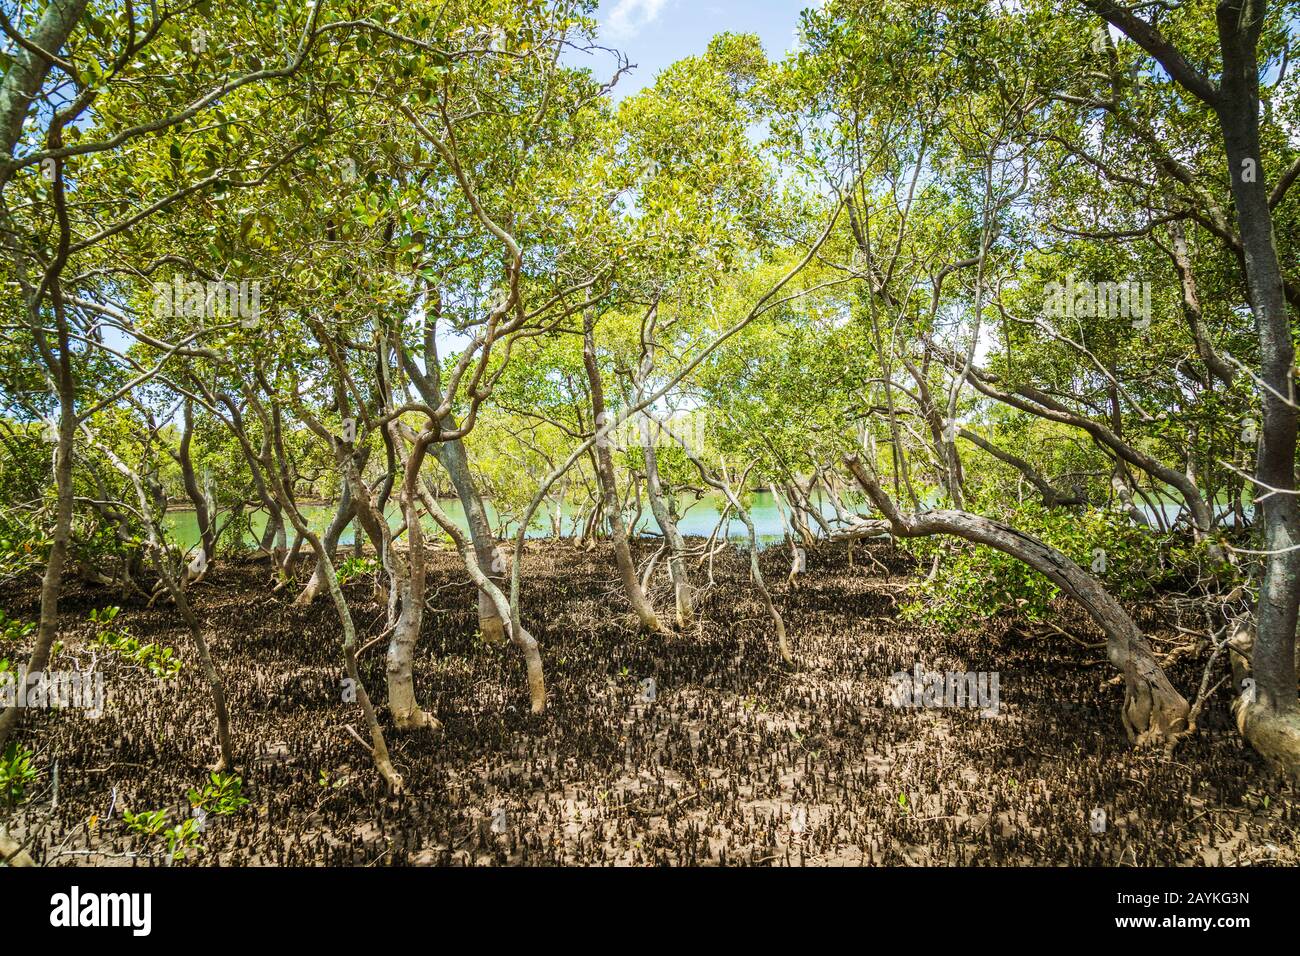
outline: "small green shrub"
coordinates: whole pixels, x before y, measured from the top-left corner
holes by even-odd
[[[202,790],[192,789],[188,791],[187,796],[192,806],[203,809],[206,813],[221,816],[233,815],[250,802],[242,793],[242,779],[237,775],[212,772],[209,777],[209,783],[205,784]]]
[[[199,820],[189,817],[176,826],[169,826],[169,809],[137,812],[124,811],[123,819],[130,831],[151,838],[161,837],[166,847],[167,854],[173,859],[184,859],[190,851],[202,852],[206,849],[197,842],[201,831]]]
[[[164,679],[174,678],[182,668],[183,664],[174,649],[151,642],[143,644],[125,628],[115,629],[108,627],[120,611],[118,607],[91,610],[89,619],[101,629],[95,640],[96,645],[110,649],[122,657],[149,670],[152,675]]]
[[[202,852],[207,849],[197,842],[201,831],[198,820],[192,818],[188,818],[178,826],[169,828],[163,832],[169,853],[173,859],[184,859],[189,851]]]
[[[45,528],[44,515],[39,512],[28,512],[15,508],[0,507],[0,581],[8,581],[39,569],[45,564],[51,542]]]
[[[36,779],[37,773],[32,761],[34,755],[32,751],[15,743],[10,743],[0,758],[0,801],[11,807],[21,802],[27,790]]]
[[[23,622],[8,617],[0,610],[0,641],[7,643],[22,641],[36,629],[36,624],[31,622]]]
[[[346,584],[350,581],[365,575],[372,574],[378,570],[379,564],[373,559],[362,557],[353,556],[344,560],[337,568],[336,575],[340,585]]]
[[[89,612],[88,619],[100,627],[105,627],[113,621],[118,615],[121,609],[119,606],[111,606],[100,609],[93,609]]]
[[[169,813],[167,808],[153,811],[143,811],[136,813],[127,810],[123,811],[123,819],[130,831],[147,836],[155,836],[163,832],[167,825]]]

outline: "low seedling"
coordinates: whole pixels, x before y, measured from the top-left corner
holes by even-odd
[[[16,743],[11,743],[0,758],[0,803],[11,807],[21,802],[27,789],[35,780],[38,774],[32,762],[34,752]]]
[[[199,821],[193,818],[188,818],[178,825],[169,827],[169,810],[165,809],[135,813],[124,811],[123,818],[129,830],[147,837],[154,838],[161,836],[166,845],[167,854],[173,859],[184,859],[190,851],[202,852],[205,848],[198,843],[200,832]]]
[[[31,622],[23,622],[8,617],[0,610],[0,642],[18,642],[24,639],[36,629],[36,624]]]
[[[127,810],[123,811],[123,819],[130,831],[147,836],[157,836],[166,828],[169,814],[167,808],[153,811],[143,811],[136,813]]]
[[[206,848],[199,844],[198,840],[200,832],[199,821],[192,817],[187,819],[177,827],[171,827],[164,831],[164,835],[169,853],[173,859],[184,859],[189,851],[203,852]]]
[[[192,806],[201,809],[208,815],[226,816],[233,815],[251,801],[242,796],[242,779],[237,775],[212,772],[209,776],[209,782],[201,789],[190,789],[187,795]]]
[[[174,678],[184,666],[174,649],[150,642],[142,644],[126,628],[116,629],[108,627],[120,611],[120,607],[109,607],[90,611],[89,619],[99,627],[99,633],[94,641],[97,645],[110,649],[125,659],[148,669],[153,676],[164,679]]]
[[[336,574],[339,584],[343,585],[354,579],[373,573],[378,570],[378,564],[375,560],[363,557],[352,556],[343,561],[336,570]]]

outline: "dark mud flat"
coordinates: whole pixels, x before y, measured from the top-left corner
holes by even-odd
[[[1271,865],[1296,863],[1300,820],[1296,792],[1246,748],[1231,724],[1226,690],[1211,700],[1198,735],[1181,743],[1173,756],[1132,750],[1119,723],[1120,687],[1096,651],[998,619],[954,636],[898,621],[895,608],[911,568],[887,546],[859,550],[852,566],[843,547],[811,552],[798,589],[783,583],[789,556],[773,551],[763,556],[801,666],[793,673],[782,668],[765,615],[736,551],[719,554],[697,629],[669,640],[639,636],[623,612],[611,555],[558,545],[532,548],[525,561],[524,613],[543,647],[552,703],[543,717],[529,714],[520,658],[512,648],[483,644],[475,635],[474,595],[454,554],[433,558],[417,685],[422,701],[444,724],[441,734],[388,735],[409,793],[391,798],[347,725],[359,726],[357,705],[342,702],[338,620],[327,599],[306,610],[289,607],[295,591],[270,592],[265,565],[224,563],[191,591],[224,676],[248,805],[235,817],[210,818],[201,852],[172,865],[606,864],[849,865]],[[108,710],[97,722],[73,711],[32,716],[21,739],[36,748],[42,776],[29,801],[0,818],[42,864],[164,865],[161,841],[127,832],[120,811],[170,808],[173,821],[190,815],[185,791],[200,784],[215,755],[205,686],[173,609],[74,584],[64,596],[63,668],[98,657],[108,688]],[[889,675],[919,663],[932,670],[998,671],[1000,715],[988,719],[971,710],[898,710],[888,705]],[[188,666],[166,685],[90,646],[90,609],[123,604],[117,624],[178,649]],[[362,643],[384,632],[384,610],[366,580],[347,585]],[[0,594],[5,613],[31,619],[36,609],[35,583]],[[383,699],[383,641],[363,657],[363,675],[374,698]],[[1195,689],[1204,661],[1183,657],[1170,670],[1177,686]],[[1099,639],[1070,607],[1055,622],[1087,642]],[[1175,635],[1149,612],[1138,619],[1156,638]],[[1089,815],[1098,806],[1108,815],[1106,832],[1090,833]],[[51,767],[59,766],[58,804],[52,808]],[[654,702],[642,701],[644,679],[655,680]]]

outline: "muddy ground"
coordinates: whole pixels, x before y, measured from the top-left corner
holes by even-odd
[[[1297,863],[1300,823],[1296,792],[1246,748],[1230,722],[1227,688],[1211,700],[1199,733],[1171,755],[1132,750],[1119,723],[1122,689],[1092,643],[1101,639],[1072,607],[1061,606],[1055,622],[1079,640],[1048,636],[1008,615],[951,635],[898,620],[896,609],[915,574],[905,557],[882,545],[851,563],[842,545],[810,552],[797,589],[784,583],[789,557],[775,548],[762,556],[800,664],[794,673],[781,666],[769,621],[748,582],[747,561],[730,548],[718,556],[697,629],[667,639],[636,634],[606,548],[584,555],[565,545],[536,545],[524,559],[525,622],[542,644],[551,698],[547,714],[530,715],[521,660],[513,648],[485,644],[476,636],[475,597],[454,554],[434,555],[416,680],[422,701],[444,724],[440,735],[389,733],[388,742],[409,793],[390,798],[349,726],[362,731],[358,706],[343,702],[338,622],[327,599],[305,610],[290,607],[294,589],[271,593],[266,564],[222,562],[191,592],[225,679],[248,806],[232,817],[208,817],[201,851],[169,864],[161,839],[128,832],[121,811],[169,808],[173,822],[191,814],[185,791],[202,783],[215,754],[206,686],[175,611],[90,585],[71,583],[63,601],[62,668],[97,666],[105,675],[109,704],[98,721],[76,711],[33,712],[20,738],[36,749],[40,777],[21,806],[0,812],[0,823],[43,864],[172,865],[607,864],[658,865],[1268,865]],[[899,709],[889,705],[891,673],[923,669],[998,672],[1000,707],[995,718],[960,709]],[[173,645],[187,662],[178,679],[165,683],[91,644],[90,610],[114,604],[124,607],[116,623],[143,640]],[[362,643],[385,631],[385,611],[368,580],[346,585]],[[38,581],[0,590],[0,609],[13,618],[35,619]],[[383,700],[383,640],[363,657],[363,678],[375,699]],[[1173,683],[1190,696],[1199,682],[1204,658],[1188,655],[1171,667]],[[1138,617],[1163,653],[1177,636],[1158,610],[1138,608]],[[1096,807],[1107,813],[1104,833],[1089,828]],[[27,649],[11,644],[0,655],[25,661]],[[666,584],[658,585],[658,607],[670,607]],[[654,701],[644,701],[647,677],[654,680]]]

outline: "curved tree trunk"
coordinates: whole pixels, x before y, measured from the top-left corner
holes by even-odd
[[[60,592],[71,539],[74,513],[74,491],[72,470],[75,418],[71,357],[67,337],[63,335],[57,364],[60,405],[58,440],[54,455],[54,476],[56,488],[56,518],[41,588],[39,619],[35,642],[28,663],[27,674],[44,671],[48,665],[52,648],[58,632]],[[15,703],[0,713],[0,753],[4,749],[21,716],[21,709]],[[61,332],[67,324],[60,322]]]
[[[928,355],[923,369],[905,356],[901,356],[901,362],[914,380],[918,402],[922,417],[929,429],[932,445],[937,451],[941,462],[940,479],[949,500],[956,508],[964,507],[964,476],[960,456],[945,427],[944,417],[935,401],[926,375],[929,364]],[[974,353],[967,352],[962,376],[958,381],[963,384],[966,379],[966,370]]]
[[[419,472],[432,435],[426,432],[416,438],[407,459],[400,491],[400,502],[406,527],[407,547],[404,555],[390,542],[388,548],[400,611],[391,636],[387,657],[388,707],[398,730],[439,729],[440,723],[420,707],[416,699],[413,674],[414,650],[419,638],[425,602],[426,561],[419,507]],[[390,425],[395,444],[401,441],[399,421]]]
[[[610,524],[617,566],[624,589],[642,628],[648,631],[660,631],[664,629],[654,609],[638,581],[628,542],[627,530],[619,502],[612,456],[607,438],[596,443],[595,453],[596,469],[605,512]],[[595,356],[594,337],[594,321],[589,312],[584,318],[584,335],[583,360],[590,387],[595,425],[598,429],[606,425],[606,411],[603,389]]]
[[[187,397],[183,404],[183,426],[177,459],[180,466],[183,484],[186,494],[195,510],[197,525],[204,554],[205,566],[215,559],[215,533],[207,499],[200,488],[195,473],[190,449],[193,436],[193,415],[192,400]]]
[[[1156,481],[1176,489],[1186,504],[1198,538],[1213,538],[1213,513],[1200,488],[1182,471],[1152,457],[1127,442],[1117,430],[1119,419],[1115,416],[1111,427],[1076,413],[1047,392],[1028,385],[1019,385],[1009,392],[998,387],[999,377],[971,366],[968,379],[977,390],[986,396],[1029,414],[1078,428],[1086,432],[1098,446],[1106,450],[1117,459],[1117,467],[1123,467],[1119,463],[1139,469]],[[1212,555],[1219,555],[1222,551],[1211,539],[1209,545]],[[1113,407],[1118,408],[1117,396],[1112,396]],[[957,361],[948,356],[949,364]]]
[[[1142,527],[1151,527],[1154,520],[1159,516],[1156,512],[1150,517],[1139,508],[1133,498],[1133,489],[1128,476],[1121,463],[1117,462],[1111,474],[1110,482],[1112,490],[1124,508],[1130,519],[1136,524]]]
[[[0,134],[3,138],[4,160],[11,157],[33,102],[53,64],[50,60],[21,45],[16,45],[11,56],[11,62],[0,85]],[[37,49],[58,55],[80,20],[87,4],[86,0],[50,0],[28,41]],[[0,184],[10,175],[3,174]]]
[[[1232,387],[1235,376],[1232,366],[1220,355],[1204,322],[1197,286],[1182,222],[1175,217],[1167,226],[1171,240],[1171,247],[1167,250],[1179,276],[1182,295],[1182,310],[1198,354],[1206,367],[1208,375],[1218,379],[1227,387]],[[1206,381],[1206,388],[1210,387],[1211,382]]]
[[[188,600],[184,586],[185,564],[181,566],[181,579],[172,573],[160,517],[166,513],[166,498],[160,486],[152,482],[147,490],[145,480],[108,447],[95,443],[101,452],[134,487],[148,534],[148,542],[163,589],[169,594],[189,631],[212,700],[219,759],[213,770],[220,772],[234,769],[234,758],[231,740],[229,714],[223,684],[213,659],[199,619]]]
[[[980,448],[990,455],[1004,462],[1017,470],[1038,492],[1045,507],[1050,509],[1085,504],[1082,494],[1065,494],[1055,487],[1028,462],[1011,453],[997,447],[978,434],[962,427],[957,435]]]
[[[354,514],[349,486],[345,481],[341,489],[340,498],[335,515],[327,531],[323,543],[327,554],[332,561],[337,553],[338,543],[348,524],[353,520]],[[325,571],[323,562],[318,560],[311,577],[294,602],[294,606],[306,606],[313,602],[325,586]]]
[[[443,511],[426,484],[422,494],[426,509],[444,531],[453,539],[472,580],[493,602],[499,618],[506,622],[505,631],[524,657],[532,713],[539,714],[545,710],[547,699],[543,667],[538,641],[511,614],[509,602],[505,592],[480,568],[473,545]]]
[[[497,556],[497,541],[494,535],[485,509],[474,483],[463,441],[459,438],[438,444],[435,455],[446,471],[451,480],[464,511],[479,568],[500,587],[504,580]],[[478,596],[478,614],[480,631],[485,641],[497,644],[506,640],[502,619],[492,599],[485,590],[480,589]]]
[[[362,682],[357,662],[355,625],[331,560],[319,535],[313,532],[292,498],[292,489],[283,482],[282,471],[278,476],[268,455],[263,462],[276,499],[284,505],[284,510],[297,532],[305,538],[325,570],[325,584],[336,609],[343,632],[342,648],[346,670],[356,702],[360,704],[371,739],[370,751],[378,771],[395,794],[404,790],[404,781],[392,763],[383,733],[371,700]],[[254,405],[262,424],[276,440],[267,444],[283,460],[285,454],[276,423],[257,402],[250,389],[244,392]]]
[[[502,579],[497,554],[497,541],[472,476],[463,440],[458,437],[438,443],[434,453],[450,477],[464,511],[479,565],[491,579],[499,583]],[[403,347],[396,350],[399,361],[418,392],[431,407],[438,407],[442,401],[437,345],[433,323],[428,323],[425,330],[423,370]],[[505,640],[503,623],[495,605],[486,591],[480,588],[478,606],[480,632],[486,641],[495,643]],[[454,417],[449,414],[440,421],[444,429],[454,430],[459,427]],[[434,307],[435,313],[441,308],[439,301]]]
[[[647,496],[650,502],[652,512],[664,535],[669,554],[669,571],[674,586],[676,618],[679,626],[688,627],[694,622],[694,607],[693,592],[685,557],[686,546],[672,511],[672,505],[666,498],[660,477],[655,446],[655,434],[651,431],[657,424],[647,415],[643,415],[644,426],[641,430],[641,444],[645,463],[647,483]]]
[[[903,516],[859,458],[850,455],[844,462],[885,518],[884,527],[899,537],[918,537],[939,534],[951,535],[989,546],[1020,560],[1049,579],[1087,611],[1107,636],[1107,658],[1125,675],[1126,693],[1121,717],[1130,738],[1137,744],[1169,744],[1188,728],[1189,703],[1170,684],[1143,634],[1122,606],[1089,574],[1059,551],[1005,524],[962,511],[938,510]]]
[[[291,511],[291,518],[305,537],[325,569],[326,587],[331,596],[343,628],[344,636],[342,647],[346,672],[361,708],[371,739],[371,753],[377,769],[394,793],[400,793],[404,788],[404,781],[392,763],[383,733],[378,721],[374,707],[361,679],[357,663],[355,626],[331,561],[318,535],[311,532],[300,515]]]

